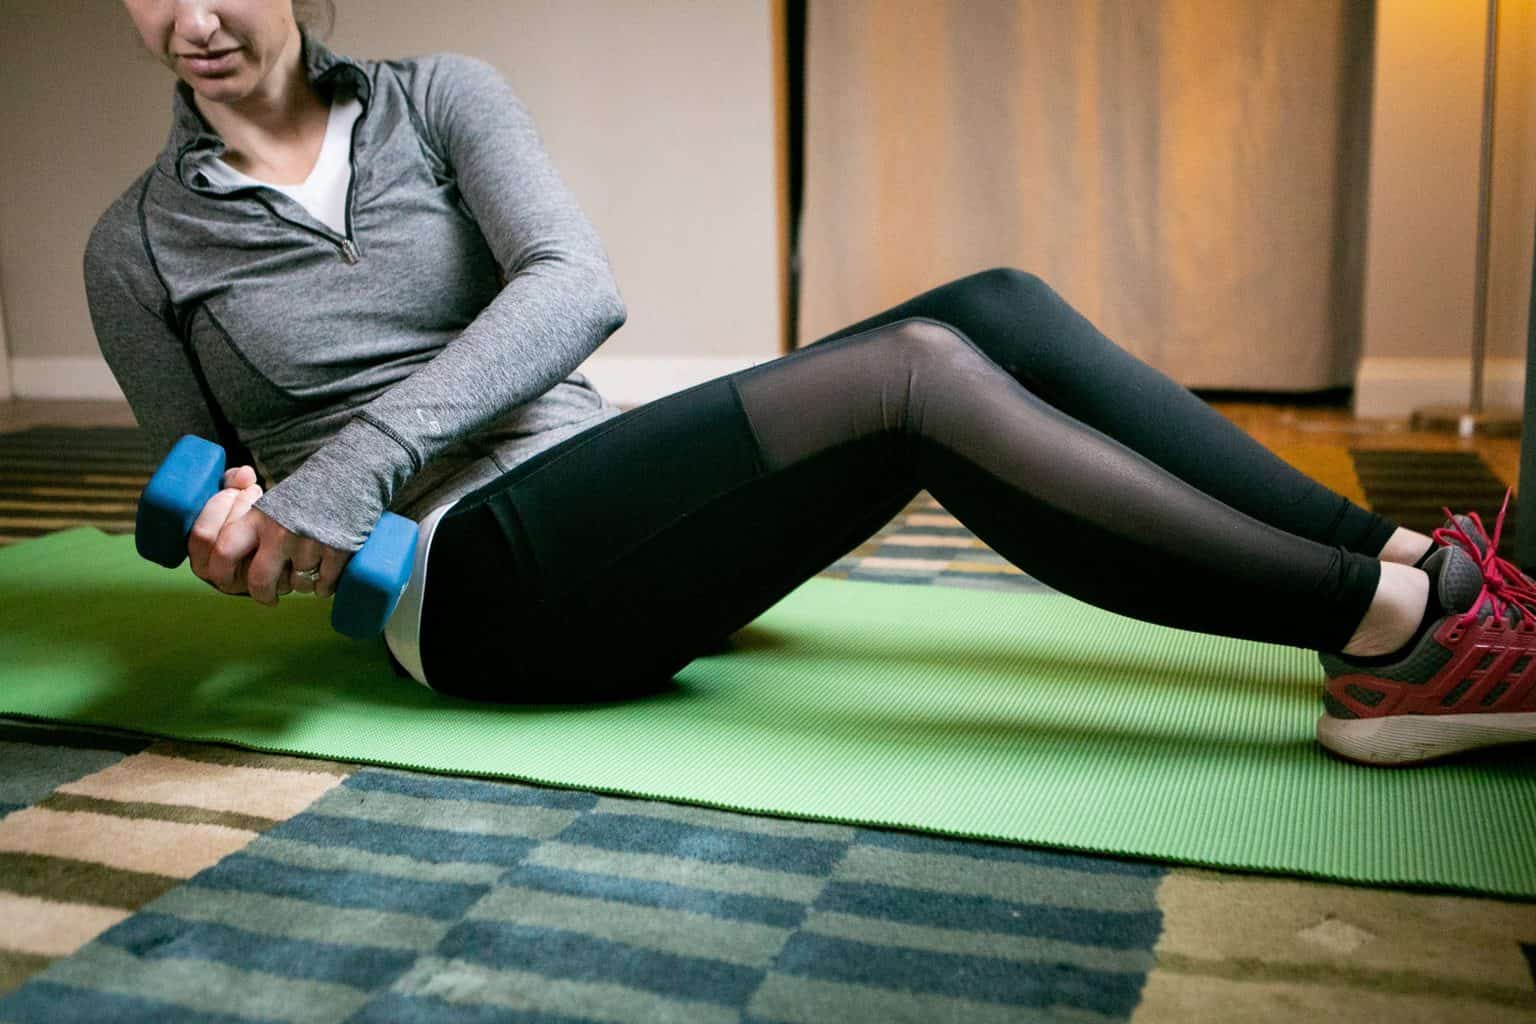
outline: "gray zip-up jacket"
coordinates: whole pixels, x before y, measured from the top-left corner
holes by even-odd
[[[156,161],[99,219],[84,253],[84,277],[91,317],[104,356],[160,456],[185,432],[223,441],[236,459],[248,452],[270,487],[256,506],[290,530],[338,548],[356,550],[386,508],[413,517],[472,490],[536,452],[617,412],[575,370],[627,317],[600,241],[548,159],[530,115],[500,75],[482,60],[446,54],[394,61],[360,61],[338,56],[306,35],[302,59],[310,79],[323,94],[344,81],[364,106],[353,131],[345,236],[339,235],[286,195],[270,188],[214,186],[196,168],[225,145],[196,111],[188,86],[177,82],[170,139]]]

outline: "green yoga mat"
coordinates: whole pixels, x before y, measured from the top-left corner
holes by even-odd
[[[1536,897],[1536,756],[1519,746],[1413,769],[1372,769],[1326,756],[1312,738],[1322,674],[1309,654],[1287,648],[1213,638],[1137,623],[1058,596],[812,580],[737,636],[735,650],[692,663],[669,692],[623,704],[538,709],[477,705],[437,696],[387,670],[379,643],[350,642],[329,631],[323,602],[294,597],[275,610],[214,594],[186,570],[165,571],[136,559],[130,540],[82,528],[0,551],[0,712],[338,759],[524,780],[780,815],[905,828],[1199,864],[1390,884],[1459,888],[1513,896]],[[516,651],[501,670],[516,673]]]

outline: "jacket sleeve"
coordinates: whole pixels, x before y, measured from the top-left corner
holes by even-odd
[[[483,61],[455,54],[424,59],[409,89],[420,113],[427,147],[441,158],[508,280],[501,292],[459,335],[416,372],[368,404],[328,442],[260,500],[257,506],[289,529],[341,549],[356,550],[406,481],[438,453],[485,427],[513,407],[533,400],[573,372],[627,317],[600,240],[551,163],[529,113],[499,73]]]
[[[125,198],[107,210],[92,232],[83,257],[83,276],[88,308],[100,351],[148,438],[155,460],[161,460],[180,436],[191,433],[231,446],[234,439],[221,430],[219,420],[206,401],[196,371],[173,324],[166,295],[150,264],[131,202]],[[238,448],[230,454],[237,459],[244,451]]]

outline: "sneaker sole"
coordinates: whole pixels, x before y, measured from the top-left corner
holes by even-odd
[[[1536,713],[1489,713],[1484,714],[1426,715],[1401,715],[1359,719],[1341,719],[1325,713],[1317,722],[1317,739],[1325,748],[1351,761],[1374,765],[1402,765],[1423,762],[1465,751],[1510,743],[1536,740]]]

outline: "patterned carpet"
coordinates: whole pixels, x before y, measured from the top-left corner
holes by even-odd
[[[1536,905],[1442,894],[1374,889],[740,815],[664,803],[333,763],[0,720],[0,994],[0,1021],[566,1021],[1297,1021],[1528,1021],[1536,1019]],[[116,533],[131,530],[133,501],[150,467],[131,431],[43,431],[0,437],[0,542],[87,522]],[[828,570],[828,575],[963,587],[1035,588],[923,495],[889,527]]]
[[[137,497],[154,468],[147,447],[136,430],[39,428],[18,433],[0,434],[0,545],[20,542],[56,530],[89,524],[111,533],[132,533]]]

